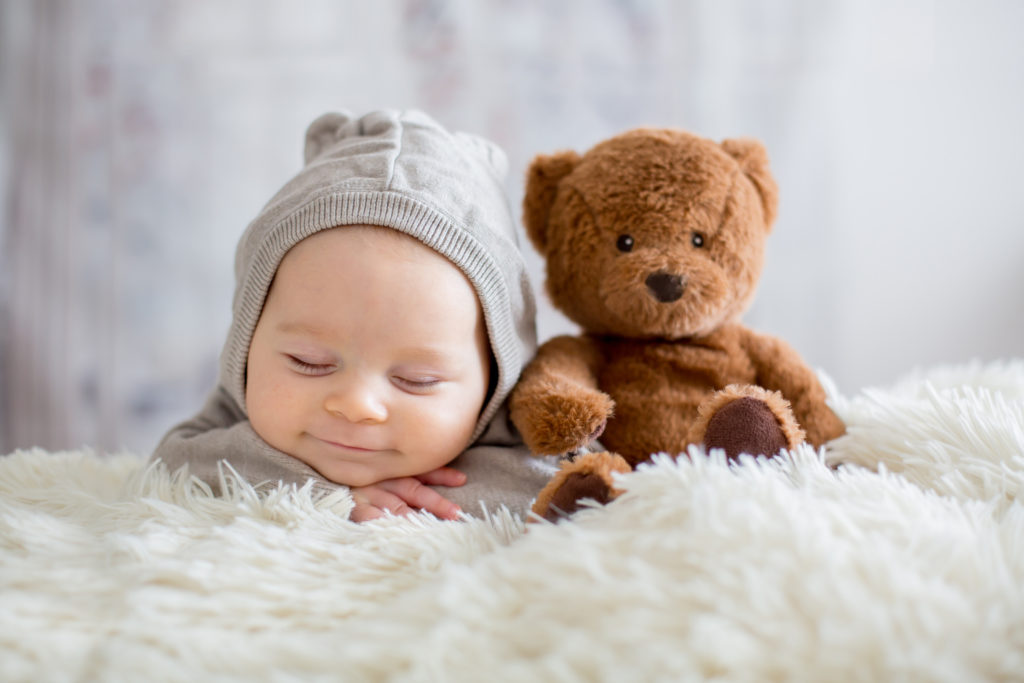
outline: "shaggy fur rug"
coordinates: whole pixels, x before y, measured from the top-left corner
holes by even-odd
[[[0,679],[5,681],[396,680],[402,681],[893,680],[963,681],[1024,679],[1024,362],[932,369],[887,388],[831,399],[850,431],[821,454],[804,448],[776,461],[746,460],[734,466],[697,450],[678,460],[664,457],[621,480],[628,493],[607,507],[582,510],[569,523],[525,525],[501,509],[485,519],[443,523],[424,515],[357,525],[345,520],[351,501],[343,491],[315,501],[308,490],[285,489],[262,499],[241,484],[225,499],[210,498],[199,485],[148,468],[139,456],[20,451],[0,459]]]

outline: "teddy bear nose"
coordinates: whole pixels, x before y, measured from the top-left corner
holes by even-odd
[[[683,278],[679,275],[665,271],[658,271],[649,275],[645,281],[646,285],[658,301],[665,303],[676,301],[681,297],[684,289],[684,283]]]

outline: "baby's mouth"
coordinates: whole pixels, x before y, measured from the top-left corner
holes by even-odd
[[[330,446],[346,451],[360,453],[376,453],[381,451],[383,449],[370,448],[358,445],[335,441],[314,436],[318,440]]]

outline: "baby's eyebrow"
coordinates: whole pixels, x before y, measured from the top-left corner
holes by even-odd
[[[407,347],[397,351],[398,356],[412,361],[432,365],[445,365],[455,363],[457,356],[440,348],[430,347]]]
[[[327,330],[312,324],[304,322],[292,321],[282,321],[275,326],[276,331],[288,334],[305,334],[317,337],[323,337],[328,335]]]

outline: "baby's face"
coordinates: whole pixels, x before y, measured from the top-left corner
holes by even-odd
[[[362,486],[391,478],[421,474],[449,463],[468,446],[488,389],[489,351],[482,312],[472,285],[455,265],[417,241],[385,228],[351,226],[323,231],[300,242],[287,253],[276,274],[250,346],[247,369],[246,408],[253,428],[266,443],[307,463],[329,480],[349,486]]]

